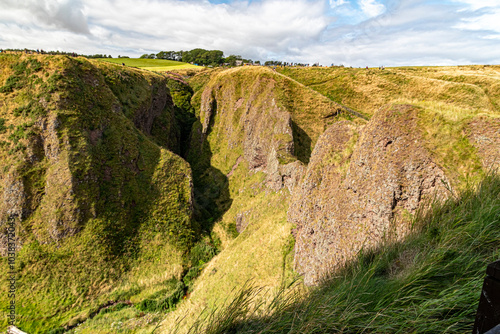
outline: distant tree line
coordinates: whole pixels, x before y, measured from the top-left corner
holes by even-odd
[[[238,55],[231,55],[225,58],[222,50],[207,50],[198,48],[190,51],[161,51],[158,53],[144,54],[139,58],[154,59],[163,59],[184,62],[207,66],[217,66],[227,64],[230,66],[235,66],[240,63],[253,63],[251,59],[245,59]]]
[[[5,50],[0,50],[1,51],[20,53],[33,54],[37,54],[58,55],[64,55],[71,56],[75,57],[80,56],[87,58],[112,58],[112,55],[100,54],[89,55],[79,54],[75,52],[55,51],[46,51],[42,49],[32,50],[34,49],[3,49]]]

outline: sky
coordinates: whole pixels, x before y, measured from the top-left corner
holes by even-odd
[[[289,62],[331,64],[357,67],[374,66],[500,64],[500,0],[263,0],[4,0],[0,0],[0,48],[21,48],[68,51],[83,54],[105,54],[137,57],[145,53],[200,48],[222,50],[226,56],[234,54],[255,60],[279,60]]]

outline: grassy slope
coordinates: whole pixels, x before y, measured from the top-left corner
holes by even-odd
[[[141,71],[66,57],[5,55],[0,57],[2,92],[0,115],[7,128],[0,135],[1,176],[3,181],[12,173],[22,180],[31,206],[18,231],[24,247],[17,254],[18,276],[17,312],[19,326],[31,333],[37,333],[66,324],[74,324],[84,319],[100,305],[110,300],[129,300],[136,304],[162,290],[162,296],[170,291],[167,283],[172,279],[180,279],[189,262],[184,256],[193,239],[194,229],[191,219],[191,171],[185,161],[167,149],[169,143],[161,136],[148,136],[137,129],[130,119],[151,100],[151,88],[167,83],[163,77]],[[72,215],[74,207],[80,215],[70,227],[81,231],[71,236],[54,238],[51,221]],[[47,129],[39,125],[56,118],[58,123],[51,143],[59,148],[53,156],[47,155],[47,149],[37,146],[37,138],[44,137]],[[173,121],[169,116],[168,106],[156,122],[167,126]],[[1,284],[0,304],[7,303],[6,285]],[[6,273],[6,258],[1,258],[1,272]],[[2,327],[6,325],[6,317],[2,308]],[[74,185],[68,192],[67,184]],[[34,153],[36,158],[26,158]]]
[[[209,313],[190,329],[190,333],[335,333],[464,333],[471,332],[474,321],[486,266],[500,257],[500,176],[488,175],[477,186],[469,186],[466,190],[442,203],[433,203],[428,211],[421,210],[415,218],[413,232],[400,243],[380,246],[377,250],[362,254],[358,258],[318,287],[310,290],[304,297],[286,287],[266,298],[275,297],[274,302],[270,307],[263,305],[257,311],[247,306],[264,297],[261,290],[245,287],[235,294],[225,308]]]
[[[153,59],[131,58],[101,58],[100,61],[112,63],[120,65],[123,63],[127,66],[140,68],[152,71],[165,71],[181,69],[200,69],[200,67],[186,63],[168,60],[162,59]]]

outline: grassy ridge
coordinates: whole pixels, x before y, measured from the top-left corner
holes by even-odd
[[[14,180],[18,197],[27,201],[16,206],[25,210],[18,222],[18,232],[22,246],[17,255],[17,310],[19,327],[31,333],[38,333],[83,321],[110,300],[127,300],[137,305],[147,299],[158,305],[157,291],[163,291],[171,280],[180,280],[190,265],[189,251],[197,234],[196,221],[192,220],[191,171],[188,164],[179,156],[171,152],[176,147],[174,112],[164,77],[153,73],[84,59],[61,56],[1,55],[0,60],[1,107],[0,117],[5,128],[0,134],[0,157],[2,161],[0,168],[1,191],[7,191]],[[146,119],[152,107],[154,93],[157,100],[164,99],[165,104],[156,108],[157,116],[149,134],[140,130],[147,125]],[[10,210],[22,210],[3,200],[0,204],[0,227],[3,231]],[[0,304],[7,305],[7,285],[0,286]],[[7,275],[7,259],[0,258],[0,274]],[[6,327],[7,318],[2,307],[0,327]]]
[[[386,70],[346,68],[278,68],[279,72],[292,78],[326,96],[332,100],[346,105],[357,111],[371,115],[382,106],[389,103],[397,103],[432,102],[446,104],[469,114],[498,112],[500,94],[497,67],[493,66],[465,66],[459,67],[390,68]]]
[[[476,186],[467,189],[443,203],[433,203],[427,212],[420,211],[414,219],[414,232],[402,242],[383,246],[374,251],[360,254],[359,258],[309,293],[304,299],[291,289],[285,287],[278,291],[269,307],[255,301],[262,297],[262,289],[245,286],[219,310],[207,310],[190,329],[190,333],[358,333],[458,333],[471,332],[478,303],[486,266],[500,257],[500,176],[488,175]],[[254,304],[261,306],[255,310]]]

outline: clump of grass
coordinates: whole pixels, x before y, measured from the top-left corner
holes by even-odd
[[[4,118],[0,118],[0,134],[6,132],[7,128],[5,125],[6,121]]]
[[[149,298],[143,299],[140,303],[136,305],[136,308],[141,311],[151,312],[160,311],[167,311],[173,309],[184,294],[185,286],[183,282],[179,281],[176,285],[174,290],[169,294],[165,296],[162,295],[162,291],[160,291],[154,295]]]
[[[42,67],[41,63],[37,60],[32,58],[23,61],[14,63],[11,67],[14,72],[10,77],[8,77],[4,85],[0,89],[0,93],[8,93],[12,92],[16,89],[19,89],[23,87],[26,81],[28,75],[39,71]]]
[[[256,296],[260,293],[262,289],[256,287],[247,281],[240,289],[232,291],[234,296],[232,300],[228,298],[221,308],[216,307],[210,310],[205,310],[191,326],[188,330],[188,333],[203,333],[207,334],[226,333],[233,333],[234,328],[236,323],[247,317],[252,315],[253,311],[259,309],[252,303]],[[179,327],[176,326],[171,332],[176,333],[179,331]],[[181,323],[177,321],[177,325]]]
[[[416,214],[412,234],[404,241],[383,246],[375,250],[364,252],[353,262],[327,279],[318,287],[311,289],[304,298],[295,298],[287,292],[290,287],[283,287],[279,292],[287,298],[276,299],[268,306],[259,303],[260,311],[250,310],[249,306],[263,290],[250,289],[245,285],[236,297],[226,307],[213,311],[190,326],[189,333],[358,333],[456,333],[471,332],[486,266],[500,257],[500,176],[487,174],[481,182],[442,202],[432,202],[426,211],[422,210]]]

